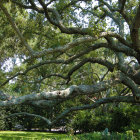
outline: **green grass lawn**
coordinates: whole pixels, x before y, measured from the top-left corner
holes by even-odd
[[[55,140],[59,139],[62,140],[60,139],[64,140],[68,138],[69,137],[65,134],[52,133],[44,132],[34,132],[18,131],[0,131],[0,140],[50,140],[48,139],[52,140],[55,139],[53,140],[57,139]]]
[[[0,140],[113,140],[111,139],[116,140],[139,140],[140,136],[140,134],[137,135],[137,137],[133,136],[125,135],[127,134],[114,133],[110,135],[106,136],[103,136],[102,133],[98,132],[84,134],[80,134],[75,136],[70,136],[67,134],[50,133],[46,132],[34,132],[18,131],[0,131]]]

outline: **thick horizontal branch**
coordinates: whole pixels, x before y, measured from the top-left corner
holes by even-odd
[[[98,107],[103,104],[110,103],[119,102],[134,103],[140,103],[140,101],[136,101],[132,96],[117,96],[113,97],[103,98],[97,101],[93,104],[91,104],[80,106],[74,107],[67,109],[59,115],[56,118],[56,119],[51,122],[51,121],[46,118],[39,115],[33,114],[32,114],[25,112],[15,113],[10,115],[5,118],[7,118],[19,115],[23,115],[21,116],[25,115],[35,117],[37,117],[45,121],[47,125],[52,126],[57,122],[63,118],[71,112],[74,111],[83,110],[90,109],[94,109]]]
[[[45,108],[47,105],[47,107],[51,107],[63,102],[64,101],[66,100],[58,99],[56,100],[44,100],[34,101],[30,101],[26,104],[30,105],[35,106],[42,108]],[[16,96],[12,96],[8,94],[3,92],[4,91],[0,91],[0,100],[4,101],[8,100],[9,102],[9,100],[17,98]]]
[[[12,99],[8,101],[0,101],[0,107],[16,105],[21,104],[25,104],[31,101],[47,100],[60,99],[64,99],[69,98],[74,96],[83,95],[87,95],[94,94],[99,92],[104,91],[114,85],[119,84],[117,83],[122,82],[118,79],[113,79],[115,80],[103,81],[98,83],[94,85],[84,85],[74,86],[76,85],[71,86],[68,88],[64,90],[61,90],[49,92],[43,92],[36,94],[31,94],[15,98],[16,99]]]

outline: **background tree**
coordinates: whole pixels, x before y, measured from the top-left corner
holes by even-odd
[[[127,103],[140,104],[140,40],[140,2],[136,0],[120,0],[116,1],[108,0],[86,0],[49,0],[1,0],[0,5],[0,13],[1,17],[0,30],[0,39],[1,45],[0,50],[1,54],[0,58],[1,62],[0,76],[1,74],[0,85],[1,90],[0,95],[0,107],[6,107],[16,105],[26,105],[37,106],[42,108],[55,108],[62,105],[62,109],[55,113],[52,119],[49,119],[40,115],[24,112],[18,112],[10,115],[9,117],[17,115],[25,115],[39,118],[43,120],[51,127],[63,118],[70,112],[75,111],[96,108],[103,104],[125,102]],[[78,98],[77,103],[64,105],[70,100],[77,101],[73,98]],[[52,110],[48,109],[47,112]],[[105,104],[103,107],[106,108]]]

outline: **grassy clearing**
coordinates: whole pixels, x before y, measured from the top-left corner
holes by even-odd
[[[66,134],[51,133],[45,132],[34,132],[18,131],[0,131],[0,140],[139,140],[140,138],[140,134],[137,134],[137,137],[133,136],[134,135],[129,135],[117,133],[113,133],[110,135],[103,136],[102,133],[98,132],[91,133],[87,134],[83,134],[79,135],[81,134],[74,136],[70,136]]]
[[[60,139],[64,140],[62,139],[67,137],[67,135],[65,134],[49,133],[47,132],[34,132],[18,131],[0,131],[0,140],[45,140],[49,139],[47,140],[51,139],[49,140],[54,139]]]

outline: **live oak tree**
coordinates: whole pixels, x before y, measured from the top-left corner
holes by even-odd
[[[50,120],[42,116],[35,114],[31,114],[27,112],[18,112],[7,117],[11,117],[17,115],[24,115],[38,117],[51,126],[74,110],[75,111],[96,108],[103,104],[124,102],[129,103],[140,103],[140,27],[140,2],[137,0],[82,0],[0,0],[0,13],[1,17],[0,30],[0,63],[1,67],[0,72],[0,86],[1,90],[0,95],[0,107],[6,107],[16,105],[26,105],[37,106],[41,108],[49,107],[51,108],[63,103],[66,101],[83,96],[89,100],[91,100],[90,104],[84,104],[80,106],[71,107],[65,110],[60,115],[56,116],[54,120]],[[11,62],[13,64],[8,66]]]

